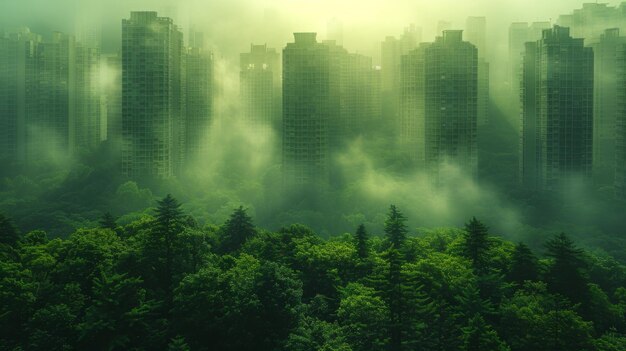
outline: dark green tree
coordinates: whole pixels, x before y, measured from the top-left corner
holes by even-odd
[[[0,244],[4,244],[12,246],[16,244],[19,239],[19,234],[17,229],[13,223],[11,219],[0,213]]]
[[[357,228],[355,235],[355,239],[358,258],[362,260],[368,258],[368,235],[365,226],[361,223]]]
[[[256,230],[253,224],[252,219],[247,213],[243,206],[241,206],[233,211],[230,217],[222,227],[220,231],[220,239],[219,248],[222,253],[227,253],[236,251],[250,238],[256,235]]]
[[[471,260],[475,272],[480,273],[484,273],[487,271],[488,253],[492,245],[488,233],[488,229],[484,224],[474,217],[465,225],[464,241],[462,245],[462,250],[463,256]]]
[[[403,314],[404,303],[402,287],[403,283],[401,271],[402,267],[402,256],[400,252],[392,246],[386,253],[386,258],[389,265],[387,279],[387,303],[389,307],[389,325],[388,329],[390,333],[390,350],[394,351],[398,351],[402,349]]]
[[[486,323],[483,317],[479,314],[475,314],[467,323],[466,327],[462,328],[463,334],[463,345],[461,350],[466,351],[483,351],[487,350],[494,351],[510,351],[510,348],[502,341],[501,341],[496,332],[491,326]]]
[[[400,250],[404,244],[408,230],[406,224],[406,217],[399,211],[395,205],[391,205],[388,215],[385,221],[384,229],[385,231],[386,237],[390,245],[394,247],[395,249]]]
[[[516,245],[511,258],[511,265],[508,274],[508,279],[513,282],[519,285],[523,284],[524,281],[537,281],[539,274],[539,272],[537,259],[528,246],[521,242]]]
[[[545,245],[547,251],[545,255],[552,259],[545,276],[549,291],[560,294],[572,300],[572,302],[585,302],[588,296],[587,280],[584,270],[586,266],[583,255],[583,250],[575,246],[574,242],[565,234],[561,233],[549,240]]]
[[[175,254],[178,236],[184,229],[183,222],[185,217],[181,209],[181,204],[169,194],[161,200],[157,201],[156,216],[144,249],[144,268],[146,272],[145,278],[147,286],[158,292],[156,299],[162,299],[165,316],[167,317],[171,308],[173,299],[173,290],[175,286],[174,277],[174,273]]]
[[[110,229],[114,231],[117,227],[116,219],[113,216],[110,212],[105,212],[99,221],[100,227],[101,228],[106,229]]]

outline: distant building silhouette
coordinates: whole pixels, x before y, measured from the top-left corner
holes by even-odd
[[[195,162],[198,158],[206,156],[209,132],[214,113],[213,108],[214,81],[213,64],[213,57],[211,52],[205,47],[202,33],[198,32],[192,32],[190,36],[189,45],[184,56],[185,96],[184,100],[185,112],[185,117],[184,160],[183,167]]]
[[[536,41],[540,39],[542,35],[542,31],[551,27],[550,22],[535,22],[529,25],[527,22],[515,22],[510,25],[509,30],[509,40],[508,45],[509,59],[508,57],[510,75],[509,78],[510,90],[515,96],[514,103],[516,107],[514,110],[519,112],[519,96],[523,57],[525,50],[525,43],[531,41]]]
[[[614,180],[615,194],[618,199],[626,200],[626,87],[626,43],[619,46],[617,53],[617,84],[618,88],[616,97],[618,102],[617,107],[617,112],[615,120],[615,176]]]
[[[129,177],[145,176],[163,178],[172,176],[179,171],[183,157],[185,124],[184,119],[185,114],[182,86],[183,68],[182,64],[183,52],[182,34],[170,18],[158,17],[156,12],[131,12],[130,18],[122,20],[122,133],[123,137],[122,160],[122,172]]]
[[[594,102],[593,125],[593,166],[594,182],[598,185],[605,186],[613,183],[615,175],[615,163],[616,119],[618,112],[619,91],[624,89],[624,85],[619,85],[618,66],[618,51],[626,42],[626,38],[621,36],[618,28],[606,29],[604,33],[598,40],[592,41],[591,46],[594,52]]]
[[[242,101],[243,115],[244,120],[259,131],[266,131],[278,128],[280,105],[280,79],[281,75],[280,56],[274,48],[269,48],[265,45],[251,45],[250,52],[240,54],[240,93]]]
[[[400,127],[400,83],[401,57],[417,47],[422,38],[421,28],[412,25],[406,28],[400,39],[389,35],[381,44],[381,102],[384,116],[390,121],[396,132]]]
[[[464,33],[465,39],[476,46],[478,53],[477,73],[478,77],[477,87],[478,91],[477,110],[477,123],[479,126],[487,124],[489,119],[488,113],[489,107],[489,76],[490,78],[489,64],[487,58],[486,17],[467,17],[466,25],[466,29]]]
[[[26,161],[27,132],[27,124],[37,116],[37,103],[38,75],[37,66],[38,52],[41,36],[30,32],[29,28],[24,28],[19,31],[7,34],[6,37],[0,37],[0,76],[4,78],[0,80],[0,159],[14,161]]]
[[[572,38],[567,27],[555,26],[551,29],[544,30],[541,40],[527,43],[523,62],[522,91],[522,108],[520,178],[524,185],[532,189],[556,189],[571,176],[590,178],[592,169],[594,56],[592,49],[583,46],[583,39]]]
[[[58,32],[54,32],[49,40],[45,40],[40,44],[38,49],[37,78],[38,82],[36,95],[37,111],[27,122],[27,156],[28,162],[37,162],[50,157],[67,157],[75,152],[76,139],[77,135],[75,127],[77,120],[76,104],[77,100],[76,57],[76,44],[73,36]]]
[[[432,43],[424,43],[417,49],[402,58],[402,122],[401,139],[406,143],[411,157],[426,168],[434,182],[445,182],[442,165],[447,162],[453,163],[472,176],[476,175],[477,161],[477,141],[476,137],[477,119],[478,81],[477,63],[478,59],[476,47],[470,43],[462,40],[462,30],[447,30]]]

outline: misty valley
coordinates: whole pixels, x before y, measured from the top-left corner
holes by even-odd
[[[229,2],[146,0],[100,2],[26,0],[0,3],[0,350],[320,350],[625,351],[626,343],[626,3],[519,2],[462,2],[447,0],[437,4],[398,0],[386,3],[347,1],[240,0]]]

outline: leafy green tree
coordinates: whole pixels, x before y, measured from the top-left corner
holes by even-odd
[[[342,298],[337,313],[337,317],[348,342],[354,351],[384,350],[387,342],[387,329],[389,312],[385,303],[377,294],[375,290],[358,283],[349,283],[341,292]]]
[[[0,244],[6,244],[4,245],[14,246],[18,242],[19,238],[19,234],[17,229],[11,220],[11,219],[0,213]]]
[[[75,342],[78,336],[77,325],[77,315],[65,304],[52,304],[43,307],[35,312],[28,324],[29,334],[28,339],[29,345],[29,349],[36,350],[71,350],[76,348]]]
[[[562,232],[546,242],[545,246],[547,249],[546,256],[551,257],[551,262],[546,273],[545,279],[551,292],[560,294],[572,300],[572,302],[581,302],[586,301],[588,297],[587,280],[584,270],[586,265],[583,255],[583,250],[576,247],[573,241]]]
[[[357,229],[355,235],[355,240],[357,251],[357,257],[361,260],[365,260],[368,256],[368,235],[365,226],[362,224],[360,224]]]
[[[109,212],[105,212],[101,218],[100,219],[99,223],[101,228],[105,229],[109,229],[114,231],[117,227],[117,225],[115,217]]]
[[[402,248],[405,241],[408,230],[406,224],[406,217],[399,211],[395,205],[391,205],[389,211],[387,218],[386,217],[384,228],[387,240],[391,246],[398,250]]]
[[[489,260],[489,251],[492,245],[488,233],[488,229],[484,224],[474,217],[465,225],[464,240],[462,247],[463,256],[470,260],[475,271],[482,274],[486,272]]]
[[[184,337],[191,348],[201,350],[210,348],[223,350],[274,350],[286,339],[292,329],[297,326],[300,314],[302,292],[300,283],[293,272],[287,268],[275,263],[263,262],[243,253],[239,258],[225,257],[219,265],[210,264],[194,274],[187,275],[181,282],[176,291],[175,319],[178,333]]]
[[[230,217],[222,227],[220,231],[220,252],[225,253],[233,252],[240,249],[245,242],[250,238],[256,235],[256,230],[253,224],[252,219],[247,213],[243,206],[241,206],[233,211]]]
[[[507,276],[509,280],[519,285],[523,284],[526,281],[537,281],[539,276],[539,271],[537,259],[528,246],[521,242],[516,245],[511,258],[511,266]]]

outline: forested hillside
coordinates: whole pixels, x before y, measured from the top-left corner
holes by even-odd
[[[323,239],[306,226],[295,224],[273,232],[256,227],[244,208],[237,208],[222,226],[201,226],[181,209],[179,202],[169,195],[158,202],[155,212],[121,227],[111,215],[104,215],[98,228],[79,229],[65,238],[49,239],[44,231],[18,232],[9,217],[0,216],[0,350],[354,350],[534,350],[626,350],[626,267],[613,258],[584,251],[564,233],[554,233],[540,252],[533,252],[526,244],[510,242],[490,234],[488,224],[471,217],[464,228],[409,229],[401,210],[391,205],[384,223],[384,233],[370,233],[362,224],[351,233]]]

